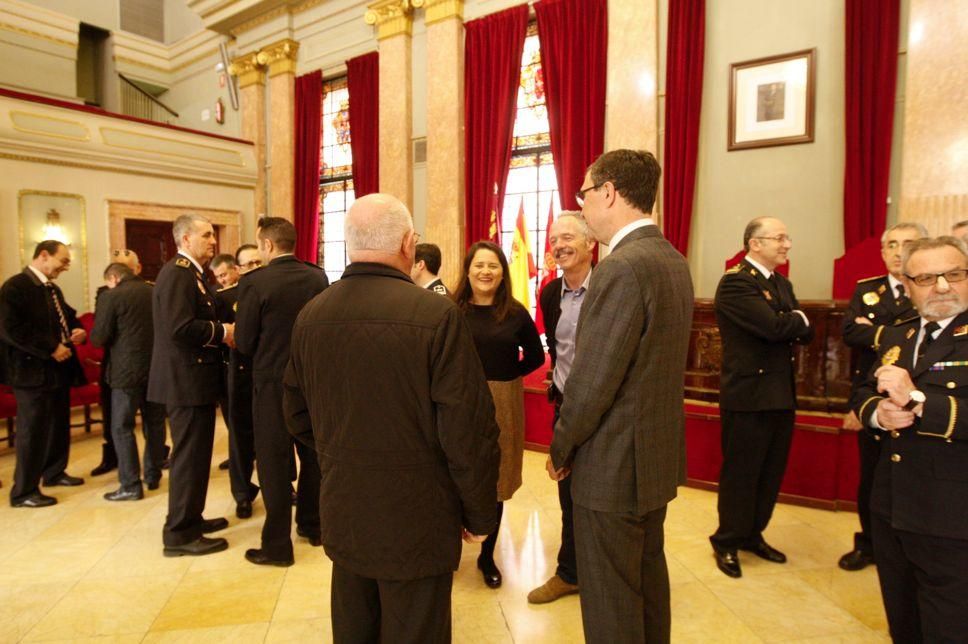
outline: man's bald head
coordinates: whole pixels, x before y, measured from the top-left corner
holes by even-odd
[[[413,265],[416,237],[414,233],[412,217],[406,206],[397,198],[387,194],[375,193],[357,199],[348,211],[345,222],[345,234],[348,254],[351,262],[375,262],[389,265],[408,274]]]
[[[136,275],[140,274],[142,268],[140,262],[138,255],[135,251],[127,249],[113,250],[112,257],[112,262],[122,264],[128,267]]]

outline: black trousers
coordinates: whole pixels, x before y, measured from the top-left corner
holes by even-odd
[[[572,584],[578,584],[578,574],[575,547],[573,517],[573,502],[571,492],[571,476],[563,479],[557,483],[562,520],[561,537],[561,542],[557,558],[556,575],[566,582]],[[554,407],[553,430],[559,418],[561,400],[556,400]]]
[[[664,523],[667,507],[663,506],[642,516],[596,511],[575,504],[574,515],[578,568],[582,580],[580,598],[585,641],[592,644],[649,643],[669,643],[671,636],[671,615],[668,571],[664,550]]]
[[[170,405],[167,409],[173,444],[170,460],[169,479],[169,510],[163,530],[164,546],[184,545],[202,537],[202,516],[205,506],[211,466],[216,409],[214,404],[184,407]]]
[[[758,543],[771,518],[779,492],[786,466],[792,438],[794,419],[794,410],[778,410],[751,412],[738,412],[723,410],[721,414],[723,463],[720,476],[718,499],[719,528],[709,539],[717,551],[734,550]]]
[[[289,460],[293,441],[285,425],[282,404],[282,379],[275,381],[255,382],[253,399],[253,417],[255,428],[255,442],[256,464],[267,516],[262,531],[262,548],[270,558],[283,559],[292,557],[291,525],[292,521],[292,510]],[[302,533],[317,537],[320,533],[319,504],[320,470],[314,449],[296,442],[296,448],[300,461],[297,493],[296,524]]]
[[[104,443],[107,449],[114,450],[114,440],[112,430],[112,390],[110,386],[104,378],[106,366],[106,360],[102,362],[101,371],[101,377],[99,381],[99,404],[101,409],[103,437]]]
[[[147,401],[147,385],[138,388],[112,389],[112,425],[109,432],[114,436],[113,448],[116,452],[118,460],[118,476],[121,487],[127,490],[141,487],[141,464],[137,450],[137,441],[134,434],[137,411],[141,411],[144,442],[144,478],[147,483],[160,482],[162,472],[161,465],[164,458],[165,430],[165,408],[163,404]]]
[[[894,642],[906,644],[923,642],[938,643],[968,642],[968,541],[919,534],[894,529],[887,518],[874,513],[871,522],[875,560],[891,636]]]
[[[70,387],[64,386],[53,388],[13,388],[17,405],[16,428],[16,462],[14,476],[14,484],[11,489],[11,502],[15,503],[38,491],[42,479],[46,485],[65,472],[69,456],[70,438]]]
[[[331,603],[333,638],[334,644],[446,644],[451,642],[451,595],[453,573],[413,580],[397,581],[371,579],[356,575],[334,562],[331,583]]]
[[[875,469],[880,455],[881,441],[875,439],[869,432],[862,430],[858,432],[859,472],[859,478],[857,496],[857,508],[858,516],[861,526],[861,532],[855,533],[854,544],[855,549],[873,556],[873,549],[871,533],[871,516],[870,501]]]
[[[233,497],[237,502],[253,500],[260,489],[251,482],[255,464],[255,453],[253,428],[252,385],[251,377],[248,373],[240,374],[230,366],[228,377],[228,391],[229,469],[230,485]]]

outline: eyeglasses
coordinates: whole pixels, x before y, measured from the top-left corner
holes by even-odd
[[[764,237],[760,236],[758,237],[754,237],[754,239],[769,240],[777,242],[781,244],[788,242],[793,243],[793,238],[788,235],[781,235],[770,237]]]
[[[917,285],[924,287],[933,286],[937,283],[938,279],[943,277],[947,283],[954,283],[963,281],[968,279],[968,269],[956,269],[942,273],[933,274],[931,273],[914,276],[907,275],[905,276]]]
[[[585,196],[587,192],[601,188],[608,181],[602,181],[604,182],[592,186],[588,188],[578,190],[575,194],[575,199],[579,206],[583,206]]]
[[[126,249],[120,250],[114,250],[112,253],[113,256],[116,257],[123,255],[123,256],[127,257],[133,254],[133,251]]]
[[[262,259],[254,259],[240,265],[244,268],[250,269],[262,266]]]

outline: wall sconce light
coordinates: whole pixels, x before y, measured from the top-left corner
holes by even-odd
[[[47,219],[44,228],[44,240],[56,240],[66,244],[70,243],[68,236],[60,221],[60,214],[53,208],[47,212]]]

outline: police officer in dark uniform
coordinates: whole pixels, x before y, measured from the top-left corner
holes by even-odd
[[[449,296],[450,292],[438,276],[442,262],[440,249],[437,245],[430,243],[421,243],[416,245],[414,266],[411,270],[411,278],[416,285],[444,296]]]
[[[290,339],[296,318],[305,304],[328,286],[326,275],[319,267],[305,263],[295,257],[296,230],[290,221],[276,217],[266,217],[259,221],[258,243],[264,266],[247,274],[240,280],[236,315],[238,351],[253,358],[253,413],[255,436],[256,463],[266,511],[261,548],[247,550],[245,558],[254,564],[288,566],[294,562],[291,535],[292,510],[289,473],[290,469],[291,439],[283,416],[282,397],[282,380],[290,353]],[[297,492],[296,518],[297,534],[309,539],[313,545],[320,545],[319,502],[320,473],[316,454],[312,448],[297,442],[296,447],[301,464]]]
[[[780,488],[792,439],[796,402],[793,343],[809,343],[814,333],[806,317],[799,308],[791,283],[774,269],[786,262],[792,242],[783,223],[776,218],[762,217],[751,220],[744,232],[745,259],[722,277],[715,296],[715,310],[723,345],[720,397],[723,460],[718,496],[719,528],[710,538],[719,569],[731,578],[742,575],[737,550],[747,550],[768,561],[784,564],[786,556],[766,543],[762,535],[771,517]]]
[[[968,250],[962,240],[951,237],[915,240],[905,250],[905,285],[920,315],[908,324],[885,328],[880,338],[877,367],[857,394],[855,412],[866,429],[883,437],[871,494],[871,527],[875,560],[890,631],[893,642],[965,642],[968,638]]]
[[[221,343],[232,345],[234,325],[218,321],[216,299],[203,274],[203,265],[213,257],[216,244],[213,226],[206,218],[196,214],[185,214],[173,223],[173,234],[180,251],[161,268],[153,293],[153,314],[154,336],[152,362],[149,378],[148,399],[166,405],[174,446],[171,457],[169,493],[169,509],[163,532],[164,556],[205,555],[227,549],[227,540],[220,538],[210,539],[203,535],[228,527],[225,518],[206,520],[202,518],[207,492],[215,428],[215,406],[223,386]]]
[[[859,280],[844,317],[843,334],[845,343],[855,349],[851,396],[852,401],[857,390],[865,381],[876,359],[876,350],[883,330],[916,315],[902,281],[901,253],[905,243],[928,236],[922,224],[906,222],[889,227],[882,236],[881,253],[888,275]],[[870,493],[874,470],[880,449],[880,436],[864,431],[855,415],[851,411],[844,420],[844,429],[857,431],[860,466],[857,496],[857,508],[862,530],[854,536],[854,548],[840,558],[838,564],[843,570],[854,571],[862,569],[874,561],[870,532]]]

